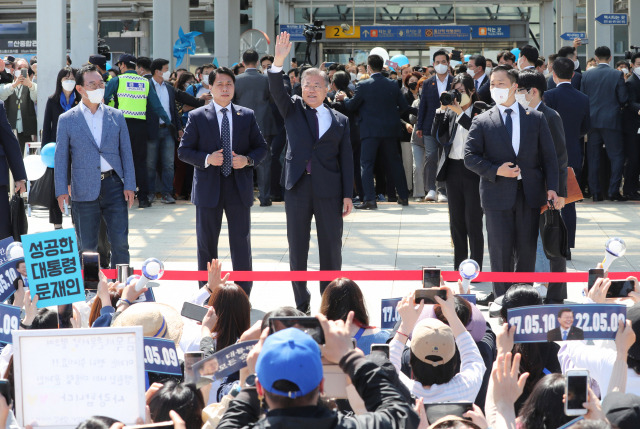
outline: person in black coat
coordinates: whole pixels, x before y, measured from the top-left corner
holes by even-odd
[[[640,174],[640,135],[638,132],[640,125],[640,53],[635,53],[631,60],[632,73],[625,83],[628,93],[628,101],[623,113],[623,131],[625,140],[624,143],[627,160],[624,172],[624,177],[623,194],[627,199],[636,201],[640,200],[640,194],[638,194],[639,185],[638,178]]]
[[[458,267],[463,260],[469,258],[469,247],[471,259],[475,260],[482,269],[483,261],[484,241],[483,228],[483,212],[480,202],[479,186],[480,178],[476,173],[465,167],[464,162],[465,141],[473,118],[484,111],[472,104],[479,99],[474,87],[474,78],[464,73],[455,76],[452,81],[451,87],[463,94],[459,103],[456,99],[452,105],[441,106],[436,111],[431,134],[443,149],[438,165],[436,180],[445,182],[448,200],[450,223],[450,228],[454,249],[454,268]]]
[[[75,76],[76,70],[70,67],[65,67],[59,71],[56,81],[56,89],[53,95],[48,98],[45,108],[44,118],[42,132],[42,149],[48,144],[56,142],[58,118],[71,108],[76,106],[80,102],[81,97],[75,88]],[[60,209],[55,196],[55,192],[52,192],[49,210],[49,221],[57,229],[62,229],[62,213]]]
[[[9,124],[3,102],[0,100],[0,240],[12,236],[11,219],[9,201],[7,197],[9,192],[9,171],[12,172],[15,183],[15,192],[26,192],[26,172],[22,158],[22,154],[18,141],[13,132],[10,124]]]

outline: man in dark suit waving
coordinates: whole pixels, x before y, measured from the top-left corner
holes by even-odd
[[[232,104],[235,76],[229,68],[222,67],[210,72],[209,79],[213,102],[190,113],[181,144],[178,149],[178,155],[181,160],[194,166],[192,201],[196,206],[196,221],[198,270],[207,270],[207,262],[218,258],[218,241],[224,211],[228,224],[231,259],[234,271],[252,271],[250,228],[250,208],[253,203],[253,169],[267,154],[267,145],[261,134],[252,110]],[[252,286],[252,282],[237,282],[249,296]]]
[[[302,97],[295,95],[291,98],[285,89],[281,70],[292,45],[288,33],[284,32],[277,37],[274,62],[268,73],[270,91],[280,113],[284,119],[287,133],[287,142],[283,178],[285,189],[285,204],[290,265],[292,271],[306,270],[310,238],[311,218],[315,217],[318,240],[320,270],[340,270],[342,262],[341,249],[342,245],[343,217],[348,215],[353,207],[351,197],[353,193],[353,164],[349,123],[346,117],[323,104],[328,90],[328,81],[325,73],[315,68],[307,69],[301,76]],[[297,308],[308,313],[310,309],[310,295],[305,282],[295,280],[292,284]],[[324,281],[320,283],[321,295],[329,282]]]
[[[525,111],[515,100],[517,72],[506,66],[498,66],[493,70],[490,80],[491,95],[496,104],[493,108],[475,118],[470,128],[465,147],[465,166],[480,176],[480,191],[481,205],[485,211],[491,268],[495,272],[533,272],[535,267],[540,207],[551,199],[555,205],[558,188],[558,162],[550,131],[544,116],[538,111]],[[494,296],[502,296],[510,284],[494,283]]]
[[[12,236],[11,225],[11,220],[9,202],[7,197],[9,181],[9,169],[12,173],[16,184],[15,191],[26,192],[26,174],[19,143],[12,130],[5,111],[4,103],[0,100],[0,240]]]

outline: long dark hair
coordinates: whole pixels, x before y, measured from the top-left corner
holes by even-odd
[[[563,396],[565,388],[565,377],[561,374],[550,374],[540,379],[535,386],[519,413],[523,429],[553,429],[558,428],[572,419],[564,414]]]
[[[150,414],[152,421],[156,423],[170,420],[169,412],[172,410],[176,411],[185,422],[187,429],[199,429],[203,426],[202,415],[202,411],[205,406],[205,402],[202,395],[201,391],[196,388],[194,384],[179,383],[174,380],[168,380],[163,386],[151,399],[149,403]]]
[[[72,76],[75,80],[75,77],[77,70],[68,66],[61,69],[58,73],[56,81],[56,88],[54,93],[52,97],[55,99],[59,99],[60,95],[63,91],[62,86],[62,78]],[[74,87],[73,93],[75,94],[75,100],[80,100],[81,96]]]
[[[192,79],[197,82],[193,73],[189,72],[183,72],[177,80],[174,85],[175,88],[183,91],[186,90],[187,85],[185,85],[188,80]]]
[[[250,326],[250,317],[251,305],[249,299],[243,289],[235,284],[229,284],[217,288],[211,296],[208,304],[213,307],[217,316],[217,320],[212,330],[216,336],[216,350],[221,350],[230,345],[234,344],[238,339]]]
[[[460,73],[455,75],[451,83],[452,90],[457,83],[462,83],[466,91],[470,96],[472,102],[480,101],[476,92],[473,78],[469,74],[465,73]]]
[[[341,320],[346,321],[348,315],[350,311],[354,311],[354,320],[356,320],[366,327],[369,323],[369,318],[362,293],[359,287],[354,281],[347,278],[337,278],[328,285],[323,294],[321,303],[320,312],[326,316],[328,320]]]

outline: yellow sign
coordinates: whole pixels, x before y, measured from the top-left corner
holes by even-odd
[[[360,26],[355,26],[355,28],[351,27],[346,31],[340,26],[326,26],[326,39],[360,39]]]

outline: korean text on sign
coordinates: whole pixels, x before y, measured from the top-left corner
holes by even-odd
[[[38,308],[56,305],[62,305],[84,300],[84,287],[81,274],[81,266],[78,253],[75,230],[70,228],[37,234],[23,235],[22,239],[27,267],[27,274],[31,287],[39,297]]]

